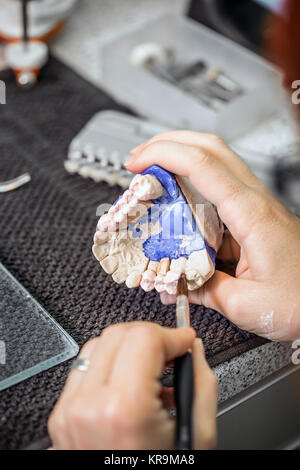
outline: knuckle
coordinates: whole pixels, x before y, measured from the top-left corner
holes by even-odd
[[[90,350],[91,347],[97,342],[99,338],[95,338],[88,340],[82,347],[80,353],[83,356],[87,354]]]
[[[141,343],[145,345],[145,347],[156,347],[156,345],[160,344],[160,338],[156,330],[155,325],[149,324],[139,324],[134,327],[130,332],[130,336],[135,336],[133,337],[138,338]]]
[[[75,398],[68,405],[67,412],[68,416],[68,420],[75,429],[79,429],[83,427],[89,419],[89,415],[87,411],[86,405],[81,399]]]
[[[93,429],[97,428],[102,427],[103,415],[103,407],[105,407],[105,403],[98,396],[96,400],[89,395],[80,395],[82,396],[77,396],[70,400],[67,406],[66,412],[68,425],[73,427],[75,431],[81,432],[85,429]]]
[[[48,421],[48,429],[49,433],[53,440],[53,437],[54,439],[56,435],[64,434],[66,430],[66,423],[65,416],[59,410],[55,409],[54,409]]]
[[[253,203],[254,203],[256,220],[262,221],[263,222],[269,219],[272,219],[274,214],[273,207],[268,198],[260,194],[256,193],[255,196]]]
[[[126,406],[124,406],[124,400],[118,400],[121,405],[116,405],[115,400],[108,399],[105,405],[101,407],[96,415],[98,423],[101,422],[104,429],[109,429],[112,434],[121,436],[124,435],[133,434],[138,432],[140,428],[141,424],[141,418],[143,414],[140,409],[140,412],[138,412],[137,408],[134,404],[126,401]]]
[[[119,323],[115,324],[110,325],[103,330],[101,334],[101,337],[110,337],[116,334],[123,329],[125,329],[125,324]]]
[[[227,195],[220,204],[219,207],[219,211],[221,215],[222,216],[230,219],[232,218],[233,210],[234,207],[239,205],[239,200],[241,200],[245,194],[245,189],[243,185],[241,184],[235,184],[232,182],[228,182],[227,185]],[[233,222],[234,224],[234,219]]]
[[[231,313],[229,314],[233,317],[237,317],[239,313],[241,306],[240,297],[238,293],[235,292],[230,295],[224,300],[226,312]]]
[[[152,142],[143,150],[148,152],[147,153],[147,154],[153,157],[157,156],[161,150],[165,143],[164,141],[160,140],[156,140]]]
[[[154,142],[164,139],[168,138],[172,138],[174,135],[176,131],[166,131],[159,133],[153,137],[150,141],[151,142],[149,143]]]
[[[195,166],[206,167],[211,166],[212,162],[210,155],[205,151],[204,150],[194,147],[190,149],[191,155],[191,161]]]
[[[215,145],[222,145],[222,146],[226,145],[225,142],[222,137],[216,134],[212,133],[207,135],[211,142]]]

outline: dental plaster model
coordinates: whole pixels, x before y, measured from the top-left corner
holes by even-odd
[[[140,286],[147,292],[155,289],[159,292],[176,293],[178,280],[183,272],[186,276],[189,290],[194,290],[202,286],[214,273],[216,253],[220,246],[223,234],[223,226],[213,205],[206,201],[187,179],[175,176],[157,166],[152,166],[141,175],[135,176],[129,187],[110,209],[107,213],[100,218],[94,238],[93,252],[104,270],[118,283],[126,282],[127,287],[131,288]]]

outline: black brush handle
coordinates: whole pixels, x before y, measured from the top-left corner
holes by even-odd
[[[23,40],[25,44],[27,43],[29,39],[28,34],[28,1],[30,0],[22,0],[22,13],[23,31]]]
[[[177,413],[176,432],[176,450],[192,450],[192,412],[194,392],[194,379],[192,355],[187,353],[183,356],[175,359],[174,372],[174,385],[175,401]]]

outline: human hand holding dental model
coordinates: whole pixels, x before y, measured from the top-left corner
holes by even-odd
[[[219,216],[228,229],[218,256],[221,260],[238,262],[235,277],[218,271],[198,290],[190,292],[190,301],[218,310],[241,328],[273,340],[292,340],[300,336],[300,221],[288,211],[256,177],[242,160],[217,136],[186,131],[175,131],[161,134],[135,149],[127,164],[127,169],[135,173],[141,173],[152,165],[158,165],[175,174],[187,177],[203,196],[216,206]],[[173,303],[176,299],[165,291],[161,296],[164,303]]]
[[[194,434],[193,441],[195,449],[211,449],[215,447],[216,435],[217,381],[206,361],[201,339],[195,339],[194,329],[172,329],[145,322],[132,322],[110,326],[97,338],[93,339],[86,344],[79,355],[88,365],[84,372],[77,369],[71,371],[62,394],[50,418],[48,426],[54,449],[58,450],[157,449],[173,449],[175,442],[175,421],[166,410],[174,406],[173,389],[162,387],[159,378],[169,362],[192,349],[195,381],[193,410]]]

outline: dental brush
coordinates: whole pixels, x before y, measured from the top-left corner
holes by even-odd
[[[22,12],[23,30],[23,37],[24,49],[28,48],[27,47],[29,38],[28,33],[28,0],[22,0]]]
[[[177,413],[176,430],[176,450],[192,450],[192,412],[194,389],[194,377],[192,356],[189,351],[184,355],[175,359],[174,370],[174,385],[175,401]],[[176,324],[177,328],[186,328],[190,327],[190,314],[188,296],[187,282],[185,276],[182,274],[178,282],[176,305]]]

